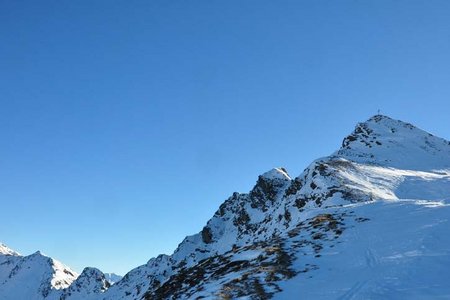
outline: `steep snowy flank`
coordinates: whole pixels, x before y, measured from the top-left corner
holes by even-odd
[[[378,115],[357,125],[353,133],[345,138],[340,149],[330,156],[316,160],[297,177],[292,178],[284,168],[275,168],[259,176],[253,189],[248,193],[235,193],[224,202],[199,233],[186,237],[179,245],[172,255],[161,255],[132,270],[111,287],[104,274],[93,268],[86,268],[77,279],[51,281],[50,293],[43,293],[38,287],[24,288],[26,279],[9,280],[9,285],[3,283],[23,258],[8,248],[0,248],[4,255],[0,257],[0,296],[5,295],[5,299],[80,299],[103,300],[132,299],[265,299],[298,299],[298,295],[310,299],[351,299],[396,298],[401,299],[450,298],[450,287],[446,281],[450,274],[450,222],[450,142],[427,133],[409,124]],[[61,274],[53,269],[53,274]]]

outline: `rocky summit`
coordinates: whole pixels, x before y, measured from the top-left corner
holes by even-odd
[[[259,176],[252,190],[245,194],[235,193],[223,203],[199,233],[186,237],[172,255],[161,255],[132,270],[116,282],[111,282],[99,269],[87,268],[79,275],[57,261],[38,252],[28,256],[22,256],[4,245],[0,245],[0,299],[10,300],[51,299],[77,300],[156,299],[445,299],[450,297],[450,234],[450,142],[419,129],[410,124],[381,115],[377,115],[358,125],[353,132],[344,138],[340,149],[329,156],[315,160],[298,177],[291,177],[285,168],[275,168]]]

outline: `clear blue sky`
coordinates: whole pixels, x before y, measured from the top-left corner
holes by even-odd
[[[95,266],[107,272],[124,273],[159,253],[171,253],[186,235],[198,232],[219,206],[234,191],[247,192],[261,173],[273,167],[284,166],[295,177],[314,159],[332,153],[358,121],[363,121],[381,109],[383,113],[415,124],[444,138],[450,139],[450,1],[296,1],[58,1],[0,1],[0,138],[0,240],[23,254],[29,254],[39,249],[79,271],[85,266]]]

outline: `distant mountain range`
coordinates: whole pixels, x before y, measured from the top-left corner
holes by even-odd
[[[186,237],[172,255],[161,255],[130,271],[122,278],[112,274],[104,274],[96,268],[87,268],[79,275],[57,261],[38,252],[28,256],[22,256],[4,245],[0,245],[0,300],[38,300],[47,299],[62,300],[175,299],[430,299],[446,299],[450,298],[450,183],[450,142],[421,130],[410,124],[377,114],[365,122],[358,124],[353,132],[343,139],[341,148],[329,156],[315,160],[298,177],[291,177],[284,168],[275,168],[259,176],[252,190],[245,194],[235,193],[224,202],[199,233]]]

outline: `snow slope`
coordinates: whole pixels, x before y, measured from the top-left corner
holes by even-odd
[[[97,299],[101,300],[132,299],[267,299],[272,297],[280,299],[405,299],[444,299],[450,297],[450,288],[445,279],[450,276],[450,238],[446,234],[450,229],[448,221],[450,196],[450,142],[432,135],[411,125],[385,116],[377,115],[357,125],[354,131],[344,139],[341,148],[330,156],[316,160],[297,177],[292,178],[284,168],[275,168],[259,176],[254,188],[247,194],[235,193],[223,203],[201,231],[184,239],[172,255],[161,255],[134,269],[110,287],[103,273],[96,269],[88,268],[76,279],[71,277],[71,285],[53,287],[47,296],[34,287],[23,289],[23,279],[9,280],[6,286],[0,277],[0,295],[17,299],[52,299],[57,296],[66,299]],[[1,252],[12,263],[2,264],[0,254],[0,276],[10,273],[20,256],[9,249],[0,247]],[[20,287],[29,294],[20,294],[12,286]]]
[[[305,299],[450,299],[449,275],[450,257],[450,237],[449,233],[450,200],[436,202],[428,200],[399,200],[395,201],[378,201],[367,204],[353,204],[342,209],[370,219],[344,231],[340,238],[341,242],[334,247],[324,249],[320,258],[308,256],[300,258],[298,263],[308,263],[320,266],[318,270],[300,275],[279,285],[283,292],[275,295],[275,299],[296,299],[300,296]]]

